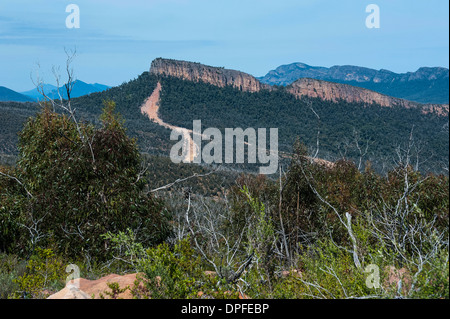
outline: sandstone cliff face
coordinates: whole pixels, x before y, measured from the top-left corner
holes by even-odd
[[[425,104],[448,104],[449,98],[449,69],[441,67],[421,67],[416,72],[398,73],[383,69],[378,70],[362,67],[349,65],[333,66],[329,68],[317,66],[312,66],[302,63],[291,63],[293,64],[283,65],[271,71],[264,76],[257,78],[263,83],[271,85],[279,85],[286,86],[291,84],[301,78],[308,78],[338,83],[342,83],[367,89],[386,95]]]
[[[262,89],[270,89],[270,85],[263,84],[254,77],[248,74],[238,71],[215,67],[208,66],[198,63],[166,59],[158,58],[151,63],[150,74],[164,75],[168,75],[196,82],[202,81],[219,87],[232,86],[246,92],[258,92]]]
[[[404,100],[389,97],[376,92],[348,85],[312,79],[304,78],[296,81],[290,86],[287,89],[289,92],[298,97],[305,96],[327,100],[335,102],[341,100],[345,100],[349,102],[367,103],[369,104],[376,103],[382,106],[391,106],[394,104],[399,104],[408,108],[408,102]]]
[[[423,113],[435,113],[439,115],[448,116],[449,112],[449,105],[433,104],[423,104],[389,96],[370,90],[350,85],[307,78],[302,78],[289,85],[286,90],[297,97],[307,96],[315,98],[319,98],[335,102],[342,100],[349,102],[363,103],[368,105],[377,104],[386,107],[422,108]],[[152,74],[167,76],[173,76],[178,78],[195,82],[202,82],[211,84],[220,87],[231,86],[246,92],[258,92],[263,89],[271,90],[275,90],[275,87],[262,83],[254,77],[248,74],[239,71],[209,66],[198,63],[159,58],[153,61],[151,65],[150,72]],[[297,68],[302,66],[295,65]]]
[[[385,107],[395,107],[395,106],[407,108],[422,108],[424,113],[436,113],[440,115],[448,115],[449,109],[449,105],[428,104],[424,105],[414,102],[388,96],[369,90],[349,85],[313,79],[304,78],[296,81],[287,88],[288,92],[298,97],[306,96],[336,102],[340,100],[344,100],[348,102],[362,103],[370,105],[371,104],[378,104]]]

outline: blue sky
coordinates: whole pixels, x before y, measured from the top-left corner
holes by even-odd
[[[442,66],[448,68],[449,52],[449,5],[447,0],[338,0],[129,0],[125,1],[105,0],[0,0],[0,86],[5,86],[17,91],[23,91],[34,88],[30,76],[36,77],[37,72],[48,83],[54,84],[51,71],[52,65],[64,68],[65,58],[64,48],[77,50],[77,56],[73,64],[76,78],[89,83],[99,83],[115,86],[134,78],[148,70],[153,59],[159,57],[180,59],[240,70],[259,77],[280,65],[298,62],[319,66],[343,65],[348,64],[388,70],[400,73],[417,70],[420,66]],[[364,23],[368,14],[364,9],[372,2],[380,7],[380,29],[368,29]],[[65,23],[67,15],[66,6],[70,4],[76,4],[80,9],[80,29],[68,29]]]

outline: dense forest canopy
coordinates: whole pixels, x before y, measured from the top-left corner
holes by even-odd
[[[102,103],[106,100],[115,100],[117,111],[124,117],[128,135],[137,138],[141,152],[168,156],[170,148],[174,143],[169,139],[170,131],[150,121],[140,111],[140,107],[153,91],[158,81],[163,85],[159,112],[162,119],[169,124],[192,129],[193,120],[201,120],[203,128],[212,127],[219,128],[223,133],[225,128],[279,128],[279,151],[290,153],[294,142],[299,137],[309,148],[311,153],[315,152],[319,138],[319,150],[318,157],[333,161],[343,157],[364,163],[369,159],[376,171],[382,171],[393,165],[399,147],[406,148],[412,137],[414,144],[413,152],[420,164],[418,168],[424,172],[431,171],[445,174],[448,163],[449,136],[448,131],[448,117],[442,117],[432,114],[422,114],[419,109],[391,108],[342,101],[335,103],[319,99],[307,98],[298,99],[280,87],[273,91],[264,90],[257,93],[247,93],[231,87],[221,88],[200,82],[196,83],[172,77],[159,77],[145,72],[135,79],[106,91],[75,98],[72,102],[79,118],[97,125]],[[26,119],[39,109],[35,103],[0,103],[2,114],[1,138],[3,143],[0,151],[5,154],[16,154],[17,134]]]
[[[441,172],[448,162],[449,137],[448,132],[448,117],[441,117],[431,114],[422,114],[419,109],[392,108],[341,101],[336,103],[319,99],[305,98],[299,100],[281,88],[274,91],[263,90],[257,93],[242,92],[230,87],[221,88],[208,84],[185,81],[172,77],[161,78],[162,94],[160,113],[163,120],[174,125],[191,128],[193,120],[201,119],[203,127],[214,127],[219,129],[240,127],[245,128],[279,128],[279,151],[290,152],[294,142],[298,137],[313,151],[316,146],[318,130],[320,146],[318,157],[333,160],[344,157],[357,160],[360,154],[358,148],[369,148],[364,160],[370,160],[378,171],[385,165],[391,165],[397,147],[407,145],[410,138],[414,139],[422,165],[420,169]]]

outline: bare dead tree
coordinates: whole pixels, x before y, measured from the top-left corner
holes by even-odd
[[[339,146],[338,150],[341,158],[347,158],[347,155],[349,150],[352,146],[350,145],[352,144],[348,138],[346,137],[344,137],[344,138],[340,145]]]
[[[282,244],[283,244],[285,250],[286,258],[289,264],[291,263],[291,256],[289,248],[287,241],[287,236],[284,225],[283,221],[282,212],[282,194],[283,190],[282,181],[282,170],[280,165],[279,170],[280,174],[279,175],[279,204],[278,211],[280,222],[280,226],[281,228],[279,233],[282,240]]]
[[[405,296],[411,295],[414,291],[419,275],[425,270],[425,265],[433,259],[444,249],[448,250],[449,240],[444,231],[439,231],[436,225],[436,216],[428,221],[423,217],[418,209],[417,203],[418,199],[412,202],[410,197],[414,191],[426,178],[420,180],[415,183],[409,183],[408,172],[405,171],[403,191],[394,205],[387,203],[383,200],[382,206],[369,215],[373,235],[385,246],[391,249],[393,259],[399,260],[401,266],[406,266],[410,269],[417,269],[412,277],[412,282],[409,290]],[[401,294],[402,278],[398,283],[399,286],[398,293]]]
[[[319,152],[320,146],[320,117],[314,109],[312,105],[312,102],[308,100],[307,103],[308,106],[312,111],[316,117],[317,119],[317,129],[316,146],[316,150],[313,156],[312,157],[313,159],[317,158]]]
[[[31,212],[30,214],[30,218],[31,222],[29,225],[23,224],[21,223],[20,225],[28,230],[30,235],[30,242],[33,248],[36,247],[37,243],[41,240],[47,236],[46,234],[41,231],[40,226],[40,225],[44,219],[48,214],[47,213],[40,217],[41,218],[36,218]]]
[[[356,131],[356,129],[354,129],[353,133],[355,145],[357,150],[359,154],[358,163],[358,170],[361,170],[363,158],[367,155],[369,147],[369,141],[366,141],[366,144],[364,148],[363,149],[361,144],[360,146],[360,137],[359,132]]]
[[[43,106],[49,103],[52,107],[54,113],[59,109],[67,113],[74,123],[76,127],[79,138],[84,146],[88,147],[92,160],[93,168],[95,169],[95,157],[92,145],[93,136],[89,139],[87,134],[83,130],[76,116],[76,108],[73,107],[72,102],[72,97],[71,95],[76,81],[72,64],[76,56],[76,48],[72,50],[68,50],[64,49],[66,56],[65,72],[67,79],[63,84],[61,81],[60,68],[55,66],[52,67],[52,72],[56,85],[56,89],[57,97],[48,95],[44,89],[44,80],[37,74],[36,79],[31,78],[38,91],[43,96],[43,100],[39,100],[39,104]]]
[[[228,209],[221,211],[212,211],[211,207],[201,198],[198,203],[192,203],[191,193],[189,195],[187,201],[188,206],[185,213],[185,221],[197,249],[205,260],[212,266],[219,277],[230,283],[237,283],[244,272],[252,263],[253,253],[244,257],[245,253],[240,247],[245,234],[245,227],[237,236],[223,231],[223,222],[233,222]],[[202,244],[198,243],[201,237]]]
[[[425,147],[422,143],[414,138],[414,125],[413,125],[410,132],[407,143],[402,144],[397,144],[395,148],[396,156],[394,159],[394,165],[397,167],[401,167],[405,169],[412,167],[417,171],[419,170],[419,167],[431,159],[434,155],[431,150],[431,155],[424,157],[423,151]]]
[[[352,138],[345,137],[339,146],[338,150],[341,158],[345,159],[353,154],[352,150],[358,154],[357,156],[355,166],[356,164],[359,171],[362,169],[362,165],[365,157],[367,156],[369,149],[371,143],[367,139],[364,144],[361,139],[360,133],[354,128],[353,129]]]
[[[336,208],[323,197],[312,184],[311,181],[313,177],[305,171],[304,166],[300,165],[302,173],[306,180],[310,188],[320,201],[330,208],[331,208],[341,224],[346,230],[353,245],[353,249],[351,250],[345,249],[352,253],[354,263],[357,268],[361,270],[361,263],[359,259],[358,251],[359,251],[356,239],[353,233],[351,221],[352,216],[348,212],[340,213],[337,208]]]
[[[372,226],[372,234],[376,238],[386,247],[390,248],[393,259],[399,260],[400,266],[407,266],[410,270],[415,269],[410,286],[404,297],[407,297],[414,293],[419,275],[425,270],[425,266],[439,254],[443,250],[448,250],[449,245],[448,232],[438,230],[436,216],[429,220],[424,217],[418,206],[420,196],[413,196],[415,192],[430,176],[422,177],[416,180],[411,177],[418,162],[417,158],[415,167],[411,166],[412,150],[415,146],[411,130],[411,134],[406,148],[397,147],[397,153],[398,161],[397,174],[401,177],[403,188],[395,202],[386,202],[383,197],[377,208],[368,215],[369,221]],[[399,279],[397,292],[398,296],[403,294],[402,283],[402,278]]]
[[[180,178],[170,183],[154,189],[148,191],[148,193],[154,193],[162,190],[166,190],[177,184],[181,183],[194,178],[201,177],[205,177],[210,175],[216,172],[216,169],[204,174],[198,174],[196,173],[184,178]]]

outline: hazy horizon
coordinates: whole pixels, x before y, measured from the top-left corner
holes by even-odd
[[[448,67],[449,44],[448,39],[448,2],[439,0],[410,2],[405,0],[364,2],[353,0],[334,1],[306,0],[286,0],[281,3],[267,0],[239,2],[235,0],[224,2],[205,0],[165,0],[93,1],[81,0],[72,2],[53,0],[42,2],[24,1],[1,1],[0,9],[0,85],[21,93],[34,88],[30,76],[35,77],[38,71],[46,83],[54,84],[51,71],[52,66],[59,66],[64,70],[65,58],[64,48],[77,50],[77,56],[73,64],[76,78],[87,83],[99,83],[110,86],[116,86],[135,78],[143,72],[148,70],[153,59],[160,57],[199,62],[205,64],[239,70],[259,78],[279,66],[299,62],[314,66],[352,65],[376,69],[385,69],[398,73],[414,72],[421,67]],[[370,29],[365,26],[366,6],[373,3],[380,7],[380,29]],[[66,27],[66,6],[72,3],[78,5],[80,10],[80,28],[70,29]]]

